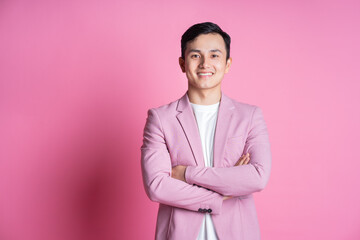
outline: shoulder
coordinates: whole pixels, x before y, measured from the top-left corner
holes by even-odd
[[[236,109],[233,109],[234,115],[237,119],[240,119],[248,121],[250,125],[255,126],[265,126],[265,122],[262,109],[259,106],[252,104],[241,102],[238,101],[231,98],[229,98],[229,101],[231,101],[233,106]]]
[[[148,114],[155,114],[162,117],[170,116],[177,113],[177,109],[176,111],[179,102],[181,98],[178,99],[173,101],[166,104],[151,108],[148,110]]]
[[[235,116],[240,119],[246,119],[248,120],[250,125],[255,126],[260,126],[266,128],[266,125],[264,117],[263,111],[259,106],[252,104],[241,102],[238,101],[231,98],[229,98],[235,108]]]
[[[239,101],[234,99],[233,98],[226,95],[225,94],[225,99],[226,97],[228,101],[231,102],[232,106],[235,108],[235,112],[248,115],[248,114],[252,115],[255,111],[261,111],[260,107],[256,105]]]

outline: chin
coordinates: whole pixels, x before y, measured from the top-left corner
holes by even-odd
[[[216,86],[203,85],[201,86],[197,86],[196,89],[202,90],[206,90],[215,89],[218,87]]]
[[[211,82],[209,80],[207,81],[199,81],[193,82],[189,85],[194,89],[200,89],[198,90],[203,89],[203,90],[210,89],[214,89],[218,87],[222,83],[220,82],[215,82],[217,83]]]

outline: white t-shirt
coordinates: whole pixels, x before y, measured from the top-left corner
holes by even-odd
[[[195,115],[199,131],[202,145],[202,150],[204,157],[205,167],[213,167],[213,149],[214,137],[216,125],[219,103],[218,103],[211,105],[199,105],[191,103],[191,105]],[[211,217],[210,213],[205,213],[205,214],[201,228],[197,238],[197,240],[218,240],[217,235]]]

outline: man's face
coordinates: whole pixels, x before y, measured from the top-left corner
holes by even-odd
[[[185,72],[188,80],[189,89],[198,90],[218,89],[220,92],[221,86],[221,82],[225,74],[229,71],[232,59],[230,58],[226,61],[226,48],[225,43],[221,35],[216,33],[212,33],[208,34],[202,34],[190,42],[188,42],[185,50],[184,59],[179,58],[179,63],[183,72]]]

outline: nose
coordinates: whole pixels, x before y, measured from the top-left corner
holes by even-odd
[[[203,57],[202,59],[201,57],[200,67],[205,68],[209,67],[209,59],[207,57]]]

